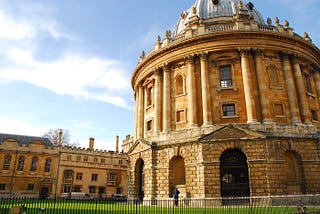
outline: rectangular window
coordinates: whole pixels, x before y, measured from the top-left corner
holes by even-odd
[[[0,183],[0,190],[6,190],[6,184],[2,183]]]
[[[98,174],[92,174],[91,181],[97,181],[98,177]]]
[[[318,121],[318,115],[316,110],[312,109],[311,110],[311,114],[313,122],[314,121]]]
[[[226,117],[230,116],[234,116],[236,115],[235,104],[226,104],[222,105],[223,116]]]
[[[35,186],[34,184],[28,184],[27,187],[28,192],[29,191],[33,191]]]
[[[147,95],[146,93],[147,97],[146,98],[147,100],[147,104],[146,102],[147,107],[153,104],[153,88],[152,87],[148,87],[146,91]]]
[[[98,158],[95,157],[94,160],[95,164],[96,163],[98,162]]]
[[[146,131],[152,131],[153,129],[153,120],[148,120],[146,123]]]
[[[114,172],[109,172],[108,175],[108,181],[111,182],[115,182],[116,180],[116,173]]]
[[[81,186],[76,185],[75,187],[74,185],[74,192],[81,192]]]
[[[71,186],[67,185],[62,187],[63,193],[67,193],[71,192]]]
[[[11,156],[10,155],[6,155],[4,161],[3,166],[3,170],[9,170],[10,168]]]
[[[98,193],[100,194],[104,194],[105,192],[105,187],[99,187]]]
[[[221,66],[220,69],[220,86],[223,88],[227,87],[231,87],[232,85],[232,79],[231,66],[229,65],[227,66]]]
[[[32,160],[31,164],[30,171],[35,172],[37,169],[38,162],[38,158],[37,157],[33,157]]]
[[[89,186],[89,193],[94,193],[92,194],[96,193],[96,186]]]
[[[307,93],[311,93],[312,95],[313,91],[312,85],[311,82],[311,76],[306,74],[304,75],[305,85],[306,91]]]
[[[77,156],[77,161],[81,161],[81,156]]]
[[[84,173],[76,173],[76,180],[82,180],[83,174]]]
[[[284,115],[284,111],[283,104],[274,104],[274,114],[277,118],[277,115],[279,117],[283,117]]]
[[[186,120],[185,110],[178,110],[176,114],[176,121],[177,123],[181,122],[185,122]]]
[[[84,158],[84,162],[88,162],[88,156],[85,156]]]
[[[101,158],[101,163],[105,163],[105,158]]]
[[[67,155],[67,160],[70,161],[71,159],[71,155]]]

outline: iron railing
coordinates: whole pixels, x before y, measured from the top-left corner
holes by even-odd
[[[286,213],[290,214],[297,213],[320,213],[320,195],[303,195],[299,196],[281,196],[259,197],[237,198],[217,198],[195,199],[187,198],[179,199],[178,205],[176,206],[173,199],[153,200],[121,200],[117,201],[111,200],[67,200],[53,199],[43,200],[31,198],[0,198],[0,214],[18,213],[35,214],[41,213],[64,214],[91,214],[110,213],[114,214],[137,213],[146,213],[188,214],[222,214],[226,213],[231,214],[251,214],[260,213],[258,214]]]

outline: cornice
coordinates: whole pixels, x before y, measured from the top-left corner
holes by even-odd
[[[294,53],[299,51],[294,50],[297,48],[304,49],[303,53],[309,58],[320,59],[320,49],[310,42],[305,40],[298,35],[292,36],[285,34],[276,32],[260,31],[230,31],[226,32],[214,33],[209,34],[205,34],[173,42],[167,46],[156,51],[153,51],[148,54],[142,62],[137,65],[132,74],[131,79],[132,87],[139,70],[143,70],[152,61],[177,50],[183,49],[189,47],[193,47],[200,44],[204,44],[209,42],[234,40],[238,41],[231,45],[217,46],[219,50],[251,48],[259,48],[276,50],[281,51],[285,48]],[[241,44],[240,39],[246,40],[254,38],[267,38],[271,41],[284,42],[284,45],[280,47],[276,46],[277,45],[259,43],[257,44],[249,44],[250,48],[247,44]],[[195,51],[195,49],[191,48],[194,52],[194,54],[198,54],[204,51],[211,51],[208,49]],[[176,59],[171,60],[175,61]],[[291,45],[296,44],[293,46]]]

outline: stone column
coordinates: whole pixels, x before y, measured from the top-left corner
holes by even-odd
[[[161,91],[161,71],[160,69],[156,69],[154,72],[155,78],[155,101],[154,106],[155,106],[154,129],[154,133],[159,133],[161,130],[161,112],[162,106]]]
[[[261,110],[262,118],[262,122],[266,123],[271,122],[270,104],[269,100],[267,96],[267,87],[266,78],[264,78],[263,72],[263,64],[262,55],[263,51],[260,49],[258,49],[254,51],[255,55],[256,73],[257,77],[259,90],[260,100]]]
[[[195,69],[194,56],[188,56],[188,113],[189,119],[188,117],[189,122],[189,126],[196,126],[198,125],[197,116],[197,107],[196,90],[195,73]]]
[[[314,70],[314,80],[316,87],[317,96],[319,99],[320,95],[320,76],[319,71],[320,73],[320,68],[315,67]]]
[[[163,127],[164,131],[168,131],[171,130],[171,112],[170,91],[170,68],[168,64],[165,64],[163,67]]]
[[[206,53],[202,53],[201,56],[201,80],[202,92],[202,96],[203,116],[203,125],[208,125],[212,124],[212,120],[211,103],[211,96],[209,84],[208,58],[208,54]]]
[[[252,93],[252,89],[250,83],[250,68],[248,54],[249,54],[249,50],[242,49],[241,51],[240,49],[241,63],[242,72],[243,80],[244,92],[246,105],[247,115],[247,123],[253,123],[257,122],[257,120],[255,116],[254,107],[254,101]]]
[[[295,86],[289,58],[288,54],[282,53],[280,53],[280,55],[282,59],[284,76],[285,81],[285,85],[287,92],[288,99],[290,112],[291,118],[292,123],[301,123],[300,117],[299,114],[299,110],[297,106],[296,94],[296,90]]]
[[[139,114],[138,109],[138,104],[139,100],[138,102],[139,94],[138,88],[137,86],[134,90],[134,140],[137,139],[138,133],[138,112]]]
[[[301,113],[302,121],[307,124],[311,124],[311,116],[308,104],[306,93],[306,89],[304,83],[304,79],[303,79],[301,70],[300,65],[298,62],[297,63],[293,57],[292,59],[294,67],[294,76],[296,84],[299,102],[300,111]]]
[[[144,128],[144,95],[144,88],[142,84],[142,82],[139,82],[138,88],[139,87],[138,108],[138,122],[137,127],[138,125],[137,132],[138,130],[137,139],[139,139],[143,138]]]

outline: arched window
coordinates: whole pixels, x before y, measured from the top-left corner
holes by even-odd
[[[30,171],[35,172],[37,169],[38,162],[38,158],[37,157],[33,157],[32,160],[31,164]]]
[[[17,168],[17,171],[23,171],[24,169],[25,158],[26,157],[23,156],[19,157]]]
[[[3,166],[3,170],[9,170],[10,168],[11,159],[11,155],[6,155],[4,159]]]
[[[176,76],[175,81],[175,95],[180,95],[184,94],[184,78],[183,76],[179,74],[179,75]]]
[[[281,87],[279,76],[278,70],[276,66],[274,65],[269,65],[266,70],[268,74],[269,78],[269,87],[272,88],[277,88]]]
[[[50,172],[51,170],[51,165],[52,161],[49,157],[48,159],[47,157],[45,165],[44,172]]]
[[[186,183],[185,164],[183,157],[179,156],[175,156],[170,160],[169,165],[169,174],[170,192],[172,195],[173,191],[173,190],[176,185],[185,185]]]
[[[284,162],[286,183],[287,189],[287,193],[290,194],[301,194],[301,191],[303,191],[303,181],[303,173],[302,164],[299,157],[295,152],[291,151],[287,151],[284,156],[285,164]]]

